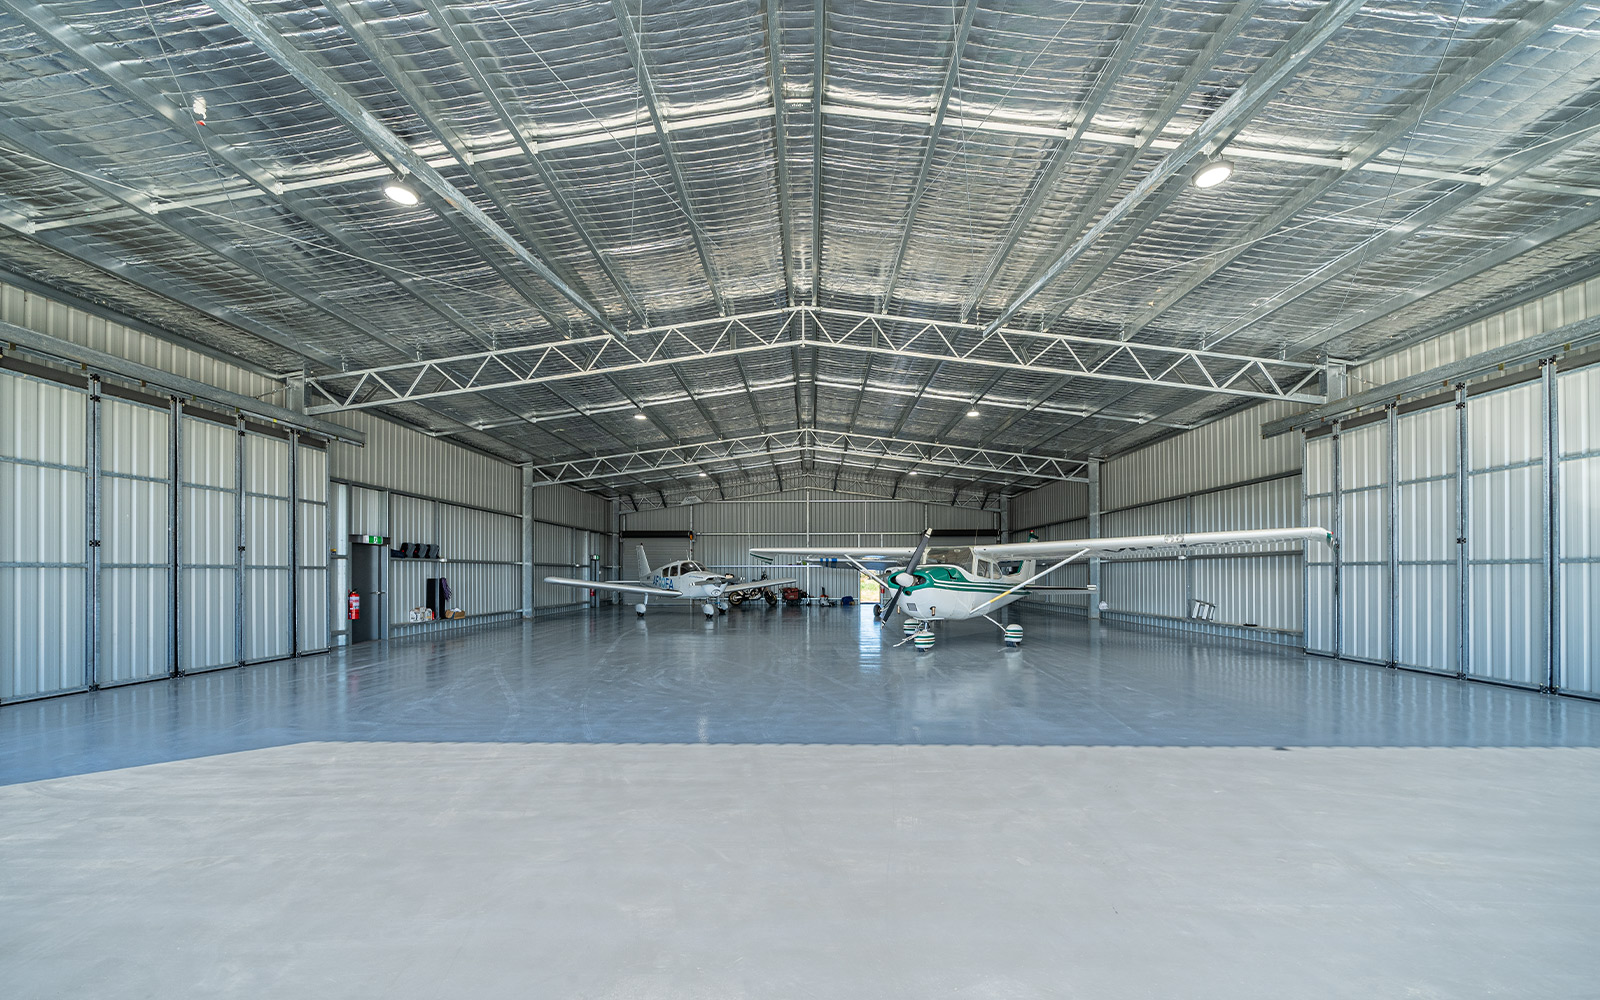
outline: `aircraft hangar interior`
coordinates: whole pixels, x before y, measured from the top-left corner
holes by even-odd
[[[972,998],[1594,997],[1600,968],[1600,4],[1557,0],[0,0],[0,994],[5,997]]]

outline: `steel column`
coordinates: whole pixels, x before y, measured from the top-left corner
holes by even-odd
[[[1563,644],[1562,640],[1562,566],[1559,554],[1561,541],[1561,516],[1558,374],[1557,361],[1553,358],[1541,363],[1543,448],[1545,459],[1542,479],[1543,499],[1543,549],[1547,620],[1546,627],[1546,690],[1558,691],[1562,683]]]
[[[1102,492],[1101,484],[1103,461],[1099,459],[1091,459],[1087,465],[1089,538],[1101,538]],[[1089,560],[1088,571],[1088,582],[1092,590],[1088,599],[1088,617],[1094,621],[1100,618],[1099,603],[1101,599],[1099,589],[1101,578],[1101,558],[1093,557]]]
[[[1386,411],[1388,458],[1388,476],[1386,504],[1387,537],[1386,541],[1388,608],[1387,639],[1389,667],[1399,666],[1398,646],[1399,630],[1399,550],[1396,534],[1399,517],[1399,501],[1398,406],[1390,405]]]
[[[1335,424],[1332,431],[1331,459],[1332,499],[1332,515],[1334,536],[1331,591],[1333,640],[1332,647],[1335,658],[1342,658],[1344,653],[1343,632],[1342,583],[1343,561],[1342,557],[1343,531],[1342,431],[1342,425]]]
[[[1457,547],[1458,615],[1457,643],[1458,655],[1456,677],[1466,677],[1470,656],[1470,600],[1469,533],[1471,514],[1468,445],[1467,400],[1465,384],[1457,384],[1455,389],[1457,422]]]
[[[98,375],[91,375],[88,384],[89,391],[86,402],[88,408],[86,461],[87,469],[87,533],[86,548],[87,578],[85,582],[86,611],[85,684],[88,689],[99,687],[101,659],[100,653],[102,618],[101,573],[103,532],[102,527],[102,436],[101,380]]]

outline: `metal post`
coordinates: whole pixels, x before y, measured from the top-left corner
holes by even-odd
[[[1398,497],[1399,466],[1398,443],[1398,406],[1392,405],[1387,408],[1388,461],[1388,476],[1386,528],[1388,610],[1387,635],[1389,667],[1398,666],[1399,574],[1399,557],[1396,531],[1399,516]]]
[[[1546,645],[1547,674],[1545,688],[1552,691],[1559,690],[1562,683],[1562,574],[1559,550],[1561,542],[1559,517],[1561,508],[1560,471],[1559,404],[1556,360],[1552,358],[1541,364],[1541,378],[1543,385],[1544,474],[1543,479],[1544,556],[1548,622]]]
[[[91,375],[89,380],[88,413],[87,470],[87,570],[86,591],[87,601],[85,683],[90,690],[99,687],[102,602],[101,594],[102,492],[101,474],[102,460],[102,436],[101,381],[98,375]]]
[[[244,610],[245,542],[245,482],[244,478],[246,433],[244,429],[242,416],[236,416],[235,506],[236,520],[235,590],[235,664],[244,665]]]
[[[1309,624],[1310,604],[1309,595],[1312,569],[1310,559],[1310,545],[1301,545],[1302,569],[1302,650],[1309,652]],[[1306,431],[1302,430],[1300,437],[1301,445],[1301,480],[1302,488],[1300,526],[1309,526],[1308,439]],[[1338,528],[1334,526],[1328,529],[1335,532]]]
[[[299,432],[291,429],[289,435],[288,473],[289,479],[289,561],[290,573],[289,588],[290,598],[291,656],[298,656],[301,650],[300,621],[299,554],[300,524],[301,513],[298,475],[299,463]]]
[[[524,619],[530,619],[533,614],[533,500],[532,471],[530,466],[523,465],[522,473],[521,585],[520,589]]]
[[[1092,539],[1101,537],[1101,486],[1102,460],[1095,458],[1088,463],[1088,505],[1089,535]],[[1088,582],[1093,589],[1088,598],[1088,617],[1092,620],[1098,620],[1100,616],[1099,604],[1100,600],[1099,589],[1101,574],[1101,561],[1098,557],[1089,559]]]
[[[1470,654],[1470,630],[1469,621],[1470,591],[1469,538],[1470,516],[1467,398],[1464,384],[1457,384],[1455,388],[1457,421],[1457,573],[1458,594],[1457,665],[1456,676],[1463,677],[1467,676]]]
[[[1333,530],[1338,541],[1333,548],[1333,570],[1331,587],[1332,611],[1332,647],[1335,658],[1342,658],[1344,653],[1343,632],[1342,583],[1342,542],[1344,538],[1342,475],[1342,424],[1334,423],[1332,431],[1331,455]]]
[[[169,519],[169,550],[171,554],[171,606],[169,616],[171,647],[171,676],[183,675],[181,649],[184,622],[182,612],[183,582],[181,569],[182,553],[179,528],[184,522],[181,458],[183,454],[182,437],[182,401],[172,396],[170,407],[172,425],[169,437],[169,457],[172,488]]]
[[[1194,564],[1192,560],[1185,558],[1180,560],[1180,569],[1184,590],[1183,615],[1189,615],[1195,600],[1194,575]],[[1194,494],[1189,494],[1184,497],[1184,532],[1191,535],[1195,530],[1194,505]]]

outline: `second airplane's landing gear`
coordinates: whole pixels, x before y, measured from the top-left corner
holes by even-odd
[[[642,603],[634,605],[637,616],[641,618],[645,616],[646,612],[646,605]]]
[[[906,637],[897,646],[910,642],[920,651],[926,651],[931,649],[935,641],[935,637],[930,620],[906,620],[902,627]]]
[[[709,602],[702,603],[702,611],[708,621],[713,620],[716,614],[716,606]]]

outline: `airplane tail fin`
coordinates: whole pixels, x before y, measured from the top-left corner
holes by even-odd
[[[644,544],[637,545],[637,563],[639,576],[639,580],[648,582],[652,576],[652,571]]]

